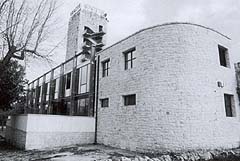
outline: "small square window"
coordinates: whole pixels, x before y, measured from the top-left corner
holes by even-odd
[[[134,67],[134,60],[136,59],[135,54],[136,49],[134,46],[133,48],[126,50],[128,51],[123,52],[125,61],[125,70],[129,69]]]
[[[228,49],[222,46],[218,45],[219,57],[221,67],[222,66],[226,67],[230,67],[229,60],[229,58]]]
[[[110,61],[110,59],[108,59],[102,62],[102,70],[103,68],[102,73],[102,77],[105,77],[109,75]]]
[[[234,96],[229,94],[224,94],[225,108],[226,116],[229,117],[234,117],[235,115],[235,109],[234,100]]]
[[[107,98],[103,99],[101,99],[101,107],[109,107],[109,99]]]
[[[130,95],[123,96],[124,98],[124,104],[125,106],[132,105],[136,105],[136,94],[134,94]]]

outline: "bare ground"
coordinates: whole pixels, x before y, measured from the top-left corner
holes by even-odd
[[[155,154],[142,154],[119,149],[105,146],[103,145],[76,145],[51,149],[39,150],[32,150],[26,151],[18,149],[10,145],[5,142],[4,137],[2,137],[0,132],[0,161],[92,161],[96,160],[101,161],[99,160],[116,161],[132,161],[130,160],[137,161],[196,161],[194,160],[202,161],[206,160],[213,161],[240,161],[240,148],[236,149],[228,150],[229,151],[224,150],[206,151],[201,154],[200,155],[201,151],[195,152],[188,152],[180,153],[172,154],[174,153],[161,154],[163,153]]]

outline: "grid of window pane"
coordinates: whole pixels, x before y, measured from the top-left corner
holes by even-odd
[[[78,80],[79,78],[78,82],[79,80],[78,93],[80,94],[88,92],[89,89],[88,88],[89,77],[90,75],[89,65],[85,65],[87,66],[84,66],[78,69],[78,78],[79,76]]]
[[[87,116],[88,114],[89,102],[89,98],[84,98],[82,99],[78,99],[77,102],[77,106],[76,110],[78,111],[76,111],[77,115],[83,116]]]
[[[136,105],[136,94],[132,94],[134,95],[130,95],[124,96],[124,104],[125,106],[132,105]]]
[[[101,99],[101,107],[109,107],[109,99],[107,98],[103,99]]]
[[[110,59],[107,60],[102,62],[102,67],[103,71],[102,74],[103,77],[108,76],[109,72],[110,64]]]
[[[136,47],[132,48],[124,52],[123,51],[125,58],[125,70],[128,69],[135,67],[134,66],[134,60],[136,59],[135,54],[135,52],[136,48],[134,48]]]

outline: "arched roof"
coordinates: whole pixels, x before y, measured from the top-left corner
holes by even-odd
[[[167,26],[172,25],[183,25],[181,24],[188,25],[197,26],[203,28],[207,30],[209,30],[218,34],[230,40],[232,40],[227,36],[214,29],[201,25],[188,22],[169,22],[171,23],[166,23],[157,25],[142,29],[134,33],[119,41],[107,47],[99,52],[100,53],[109,48],[111,48],[111,47],[116,45],[129,38],[144,31],[152,29],[159,27]]]

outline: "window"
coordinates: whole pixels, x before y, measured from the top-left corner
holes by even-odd
[[[83,99],[78,99],[76,102],[76,107],[77,105],[76,110],[76,115],[83,116],[88,116],[89,104],[89,98],[81,98]]]
[[[124,104],[125,106],[132,105],[136,105],[136,94],[134,94],[130,95],[123,96],[124,98]]]
[[[220,65],[226,67],[230,67],[229,60],[228,49],[222,46],[218,45],[219,55]]]
[[[53,87],[54,93],[54,97],[52,98],[57,99],[58,98],[59,90],[59,83],[60,79],[58,78],[57,77],[54,81],[54,89]]]
[[[234,107],[235,107],[234,104],[234,99],[233,95],[228,94],[224,94],[225,108],[227,118],[228,117],[233,117],[234,115],[235,110]]]
[[[102,77],[108,76],[109,72],[110,64],[110,59],[103,61],[102,64],[102,69],[103,69],[102,73]]]
[[[124,52],[123,52],[125,60],[125,70],[132,68],[133,68],[134,64],[134,60],[136,59],[135,54],[136,48],[134,48],[136,47],[132,48]]]
[[[70,89],[71,83],[71,73],[68,73],[66,76],[66,89]]]
[[[44,96],[46,101],[50,100],[49,99],[50,85],[50,83],[48,82],[46,82],[44,88],[44,93],[45,91],[44,95],[46,96]]]
[[[101,107],[109,107],[109,99],[107,98],[103,99],[101,99]]]
[[[88,92],[89,92],[89,87],[90,71],[90,65],[88,65],[90,64],[86,65],[82,67],[81,67],[77,70],[78,80],[78,94],[82,94]]]
[[[99,32],[102,32],[103,30],[103,26],[101,25],[99,25]]]

